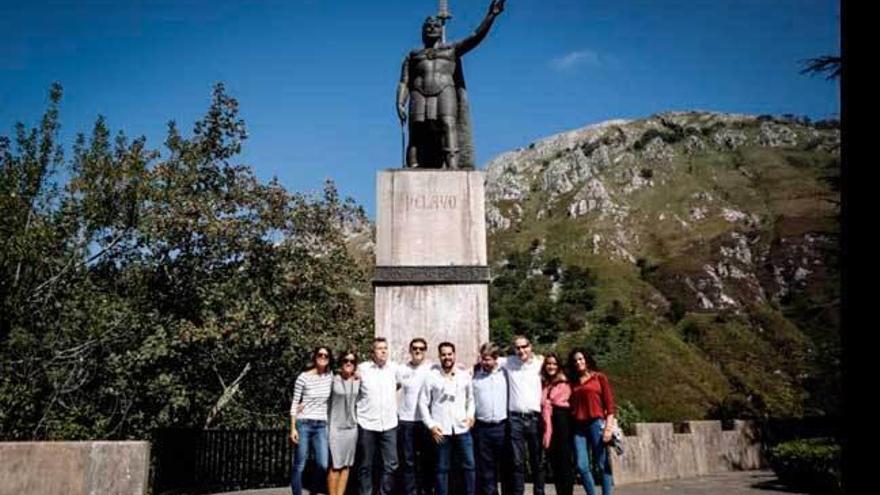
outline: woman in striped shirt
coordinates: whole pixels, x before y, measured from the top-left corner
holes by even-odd
[[[327,420],[328,401],[331,392],[332,376],[330,365],[332,352],[326,346],[319,346],[313,351],[311,368],[297,376],[294,388],[294,394],[290,410],[291,424],[290,441],[296,446],[291,477],[291,487],[293,495],[302,495],[302,478],[310,448],[314,454],[315,461],[320,472],[318,479],[324,479],[328,468],[328,443]]]

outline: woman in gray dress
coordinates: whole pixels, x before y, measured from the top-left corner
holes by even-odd
[[[329,413],[329,446],[331,461],[328,472],[327,482],[329,495],[344,495],[349,475],[350,467],[355,463],[355,454],[358,434],[355,406],[360,384],[355,372],[357,365],[357,357],[354,351],[349,350],[342,355],[340,367],[332,382]]]

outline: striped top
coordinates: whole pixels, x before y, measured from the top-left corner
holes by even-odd
[[[309,372],[300,373],[295,381],[293,398],[290,411],[290,415],[299,419],[328,420],[328,400],[330,396],[333,375],[329,372],[321,374]],[[301,413],[296,413],[300,404],[304,405]]]

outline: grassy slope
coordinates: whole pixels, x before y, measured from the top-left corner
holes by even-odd
[[[835,267],[827,267],[802,291],[780,304],[764,303],[750,306],[736,314],[702,310],[694,305],[694,297],[681,283],[665,283],[684,274],[696,273],[718,260],[717,247],[731,231],[745,232],[770,254],[782,239],[798,239],[806,233],[836,234],[838,226],[834,201],[839,197],[826,178],[837,175],[837,157],[817,150],[747,147],[732,151],[712,151],[686,156],[680,143],[674,143],[675,157],[672,162],[641,165],[652,170],[654,186],[641,189],[626,197],[631,211],[622,228],[639,236],[631,252],[656,270],[644,277],[637,266],[602,253],[592,254],[592,235],[610,236],[622,226],[593,212],[577,219],[568,218],[564,209],[572,193],[560,197],[540,220],[536,214],[549,203],[547,194],[535,190],[522,206],[525,220],[510,229],[489,235],[490,260],[501,260],[510,250],[524,250],[538,238],[546,244],[546,256],[558,256],[565,261],[590,268],[597,276],[597,304],[593,321],[581,332],[560,336],[559,350],[594,339],[597,331],[630,335],[617,341],[618,352],[609,353],[603,363],[611,374],[620,398],[631,400],[649,420],[671,420],[759,411],[775,415],[796,415],[813,412],[806,388],[811,376],[828,373],[828,360],[809,356],[823,350],[834,352],[837,341],[836,305],[824,306],[822,323],[805,316],[806,308],[833,300],[839,280]],[[595,321],[617,299],[629,313],[622,324],[607,330]],[[748,227],[722,219],[718,213],[722,207],[760,216],[759,224]],[[670,301],[681,301],[688,313],[682,321],[663,317]],[[705,220],[691,220],[690,211],[697,203],[710,211]],[[613,196],[617,193],[613,168],[602,177]],[[698,203],[693,195],[709,192],[713,201]],[[753,271],[766,278],[759,265]],[[746,128],[744,132],[754,135],[756,128]]]

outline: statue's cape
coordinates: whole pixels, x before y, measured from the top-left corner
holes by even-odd
[[[463,73],[463,65],[461,57],[456,57],[456,69],[454,75],[454,82],[457,94],[458,110],[457,127],[458,125],[458,168],[475,169],[475,156],[473,143],[471,121],[470,117],[466,86]]]

